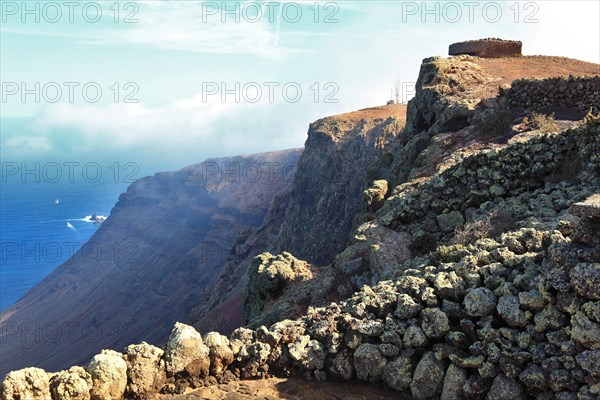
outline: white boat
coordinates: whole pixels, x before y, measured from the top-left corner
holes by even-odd
[[[59,203],[59,198],[57,197],[54,202],[55,204],[59,204],[60,202]]]

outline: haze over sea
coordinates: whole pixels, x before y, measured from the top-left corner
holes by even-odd
[[[126,190],[127,184],[110,182],[91,183],[87,182],[60,182],[54,183],[41,181],[37,184],[31,175],[22,183],[20,178],[3,182],[0,197],[0,234],[1,238],[0,259],[0,310],[4,310],[15,302],[32,287],[63,262],[92,236],[99,226],[84,219],[94,214],[108,216],[120,193]],[[58,197],[59,203],[54,203]]]

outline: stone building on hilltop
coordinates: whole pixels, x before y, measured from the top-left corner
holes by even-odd
[[[486,39],[473,40],[451,44],[449,48],[449,55],[453,56],[458,55],[467,55],[476,56],[484,58],[491,58],[512,57],[521,56],[522,46],[522,41],[505,40],[496,38],[488,38]]]

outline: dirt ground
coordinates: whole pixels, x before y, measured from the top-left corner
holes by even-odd
[[[173,396],[161,396],[160,400],[252,400],[256,399],[265,400],[386,400],[390,399],[405,400],[410,399],[396,392],[363,383],[319,382],[309,381],[299,378],[271,378],[258,380],[248,380],[190,390],[186,394]]]

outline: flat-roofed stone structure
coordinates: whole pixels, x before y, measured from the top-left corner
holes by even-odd
[[[522,56],[522,42],[518,41],[506,40],[495,38],[488,38],[486,39],[473,40],[451,44],[449,48],[449,55],[470,55],[485,58],[492,58],[511,57]]]

